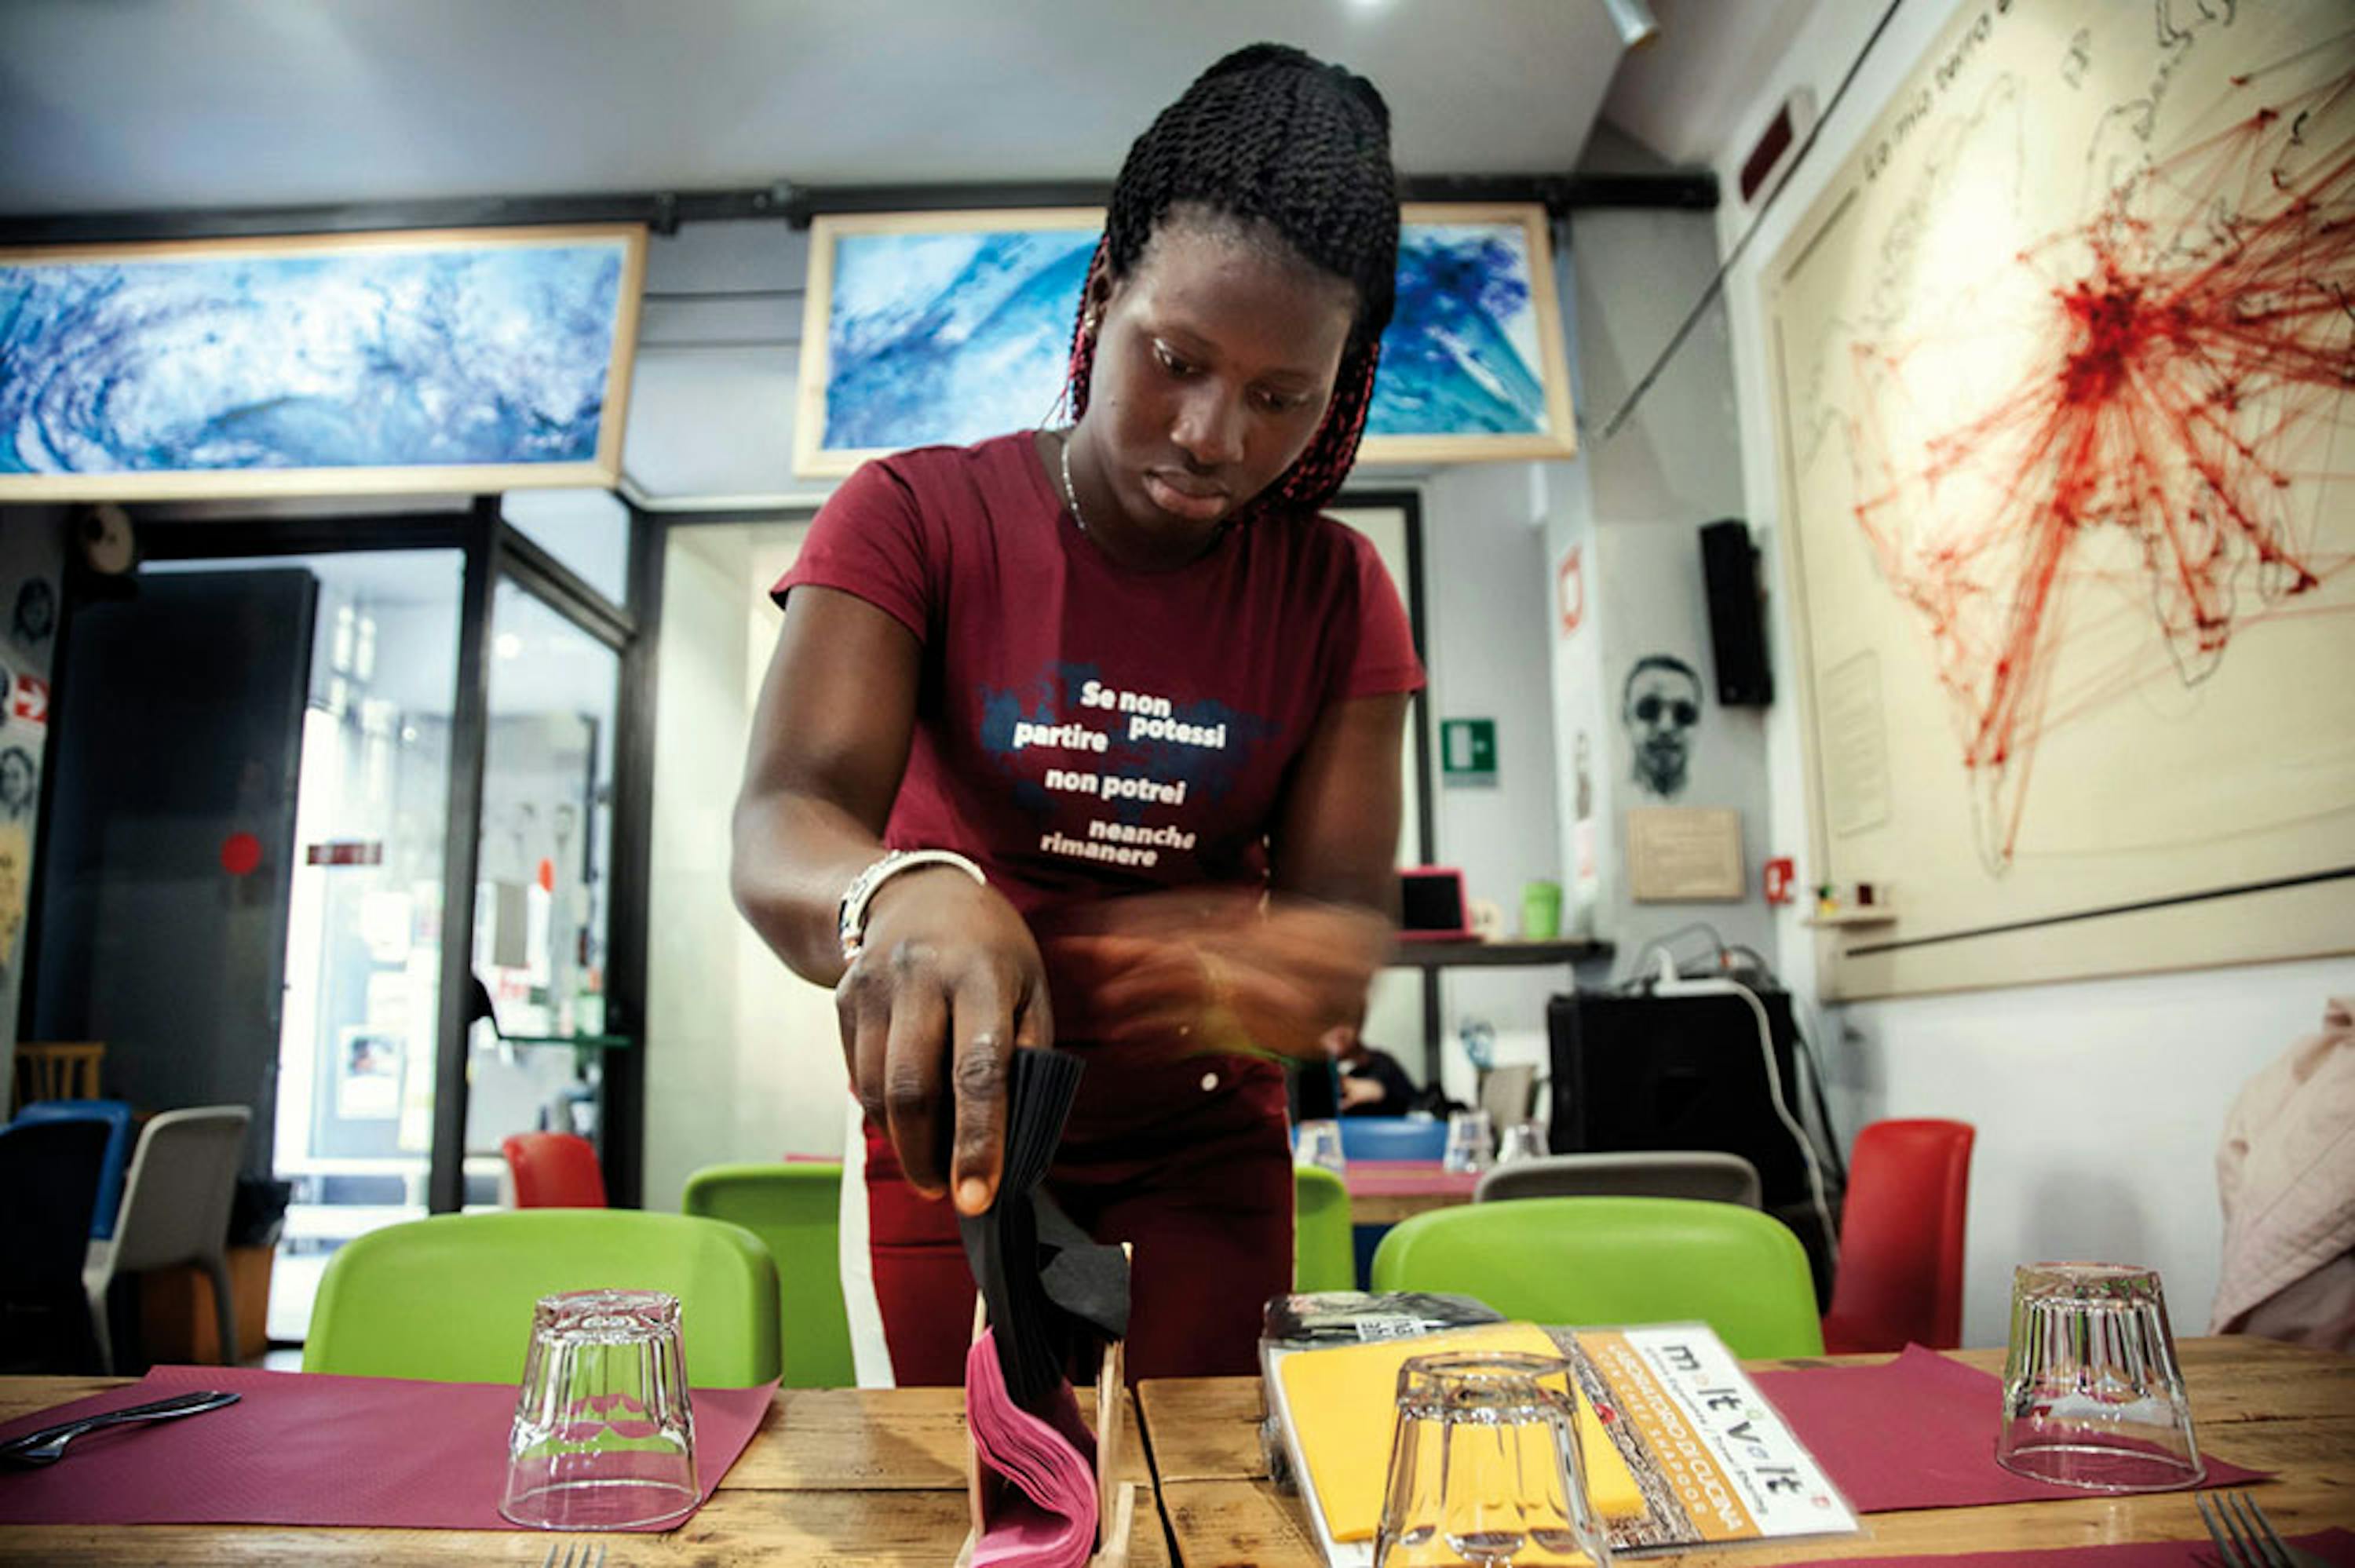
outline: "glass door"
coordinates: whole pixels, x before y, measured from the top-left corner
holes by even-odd
[[[489,642],[489,693],[473,938],[474,978],[484,986],[493,1017],[474,1022],[468,1044],[464,1167],[469,1207],[498,1202],[502,1140],[512,1132],[560,1131],[601,1139],[606,1054],[633,1044],[609,1031],[607,975],[619,652],[514,581],[503,578],[495,592]]]
[[[424,1215],[434,1105],[443,869],[464,553],[456,549],[420,549],[154,562],[142,577],[242,583],[263,574],[303,574],[315,585],[306,686],[294,750],[293,828],[284,882],[285,922],[277,1022],[275,1123],[263,1134],[272,1173],[293,1187],[284,1226],[272,1261],[268,1320],[272,1340],[303,1339],[319,1279],[335,1250],[369,1229]]]

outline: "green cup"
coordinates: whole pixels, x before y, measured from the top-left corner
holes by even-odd
[[[1521,935],[1524,940],[1543,941],[1557,939],[1561,932],[1562,889],[1558,882],[1540,880],[1525,884],[1522,900]]]

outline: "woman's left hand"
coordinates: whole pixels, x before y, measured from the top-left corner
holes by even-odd
[[[1323,1037],[1337,1025],[1354,1025],[1361,1017],[1370,980],[1389,956],[1388,922],[1361,907],[1282,897],[1263,907],[1258,898],[1229,894],[1172,893],[1122,899],[1106,906],[1088,934],[1063,937],[1052,944],[1060,959],[1100,977],[1088,1008],[1110,1041],[1173,1041],[1178,1054],[1254,1052],[1322,1063],[1332,1054]]]

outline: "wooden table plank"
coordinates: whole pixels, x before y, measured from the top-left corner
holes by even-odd
[[[1447,1192],[1392,1192],[1350,1197],[1350,1218],[1353,1225],[1393,1225],[1420,1213],[1469,1203],[1469,1196]]]
[[[792,1491],[862,1490],[957,1490],[964,1486],[964,1424],[962,1389],[911,1389],[907,1390],[780,1390],[755,1438],[722,1481],[725,1489]]]
[[[608,1546],[608,1568],[719,1568],[723,1565],[793,1564],[796,1568],[947,1568],[968,1530],[963,1491],[901,1492],[887,1498],[858,1492],[780,1494],[723,1489],[680,1530],[666,1534],[617,1533],[601,1538]],[[381,1564],[390,1568],[492,1568],[492,1564],[539,1568],[552,1540],[584,1540],[581,1534],[375,1530],[301,1530],[275,1527],[109,1526],[105,1527],[13,1527],[0,1532],[0,1564],[43,1568],[206,1568],[232,1564],[273,1568],[306,1568],[310,1564]],[[1158,1511],[1142,1496],[1129,1542],[1131,1568],[1167,1568],[1170,1561]]]
[[[1135,1391],[1156,1474],[1162,1483],[1263,1478],[1267,1473],[1258,1427],[1265,1413],[1262,1382],[1256,1377],[1145,1381]]]
[[[2236,1463],[2280,1473],[2257,1494],[2286,1533],[2355,1525],[2355,1360],[2252,1338],[2182,1340],[2178,1349],[2204,1449]],[[1184,1568],[1249,1563],[1263,1568],[1315,1568],[1319,1560],[1295,1498],[1269,1483],[1258,1427],[1265,1410],[1259,1379],[1230,1378],[1144,1383],[1138,1399]],[[1751,1546],[1678,1554],[1678,1564],[1768,1565],[1851,1556],[2202,1538],[2188,1493],[2126,1498],[2096,1496],[2007,1507],[1869,1515],[1861,1536],[1785,1547]],[[1856,1356],[1747,1363],[1753,1372],[1824,1366],[1870,1364],[1887,1357]],[[2005,1351],[1987,1349],[1951,1352],[1966,1363],[1999,1375]]]

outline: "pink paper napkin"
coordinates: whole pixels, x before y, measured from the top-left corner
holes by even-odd
[[[975,1340],[967,1354],[966,1386],[969,1427],[980,1463],[988,1473],[1009,1480],[994,1504],[973,1557],[974,1568],[1082,1568],[1094,1550],[1099,1517],[1092,1442],[1082,1423],[1068,1383],[1060,1387],[1053,1423],[1018,1406],[1008,1394],[991,1331]]]
[[[515,1530],[497,1511],[517,1392],[514,1386],[334,1376],[209,1366],[158,1366],[138,1383],[0,1425],[0,1441],[58,1423],[195,1390],[231,1389],[244,1395],[238,1404],[185,1419],[111,1429],[77,1438],[62,1461],[39,1470],[0,1467],[0,1522],[15,1524],[139,1524],[184,1523]],[[692,1391],[698,1479],[706,1501],[759,1427],[776,1384],[753,1389]]]
[[[1859,1512],[1985,1505],[2087,1497],[2084,1489],[2030,1480],[2002,1468],[1993,1458],[2002,1404],[1999,1379],[1915,1344],[1890,1362],[1868,1367],[1820,1368],[1756,1373],[1755,1382]],[[2203,1454],[2208,1468],[2204,1487],[2236,1485],[2268,1476]]]
[[[2204,1539],[2197,1541],[2134,1543],[2042,1550],[2005,1551],[1931,1556],[1913,1555],[1815,1561],[1793,1568],[2216,1568],[2219,1559],[2212,1542]],[[2336,1529],[2316,1534],[2288,1537],[2290,1543],[2313,1552],[2332,1563],[2355,1568],[2355,1534]]]

